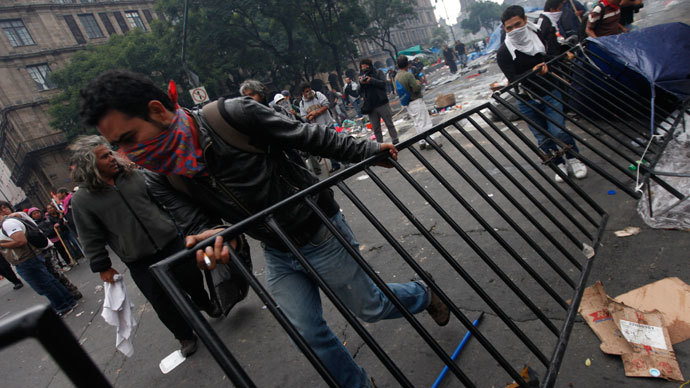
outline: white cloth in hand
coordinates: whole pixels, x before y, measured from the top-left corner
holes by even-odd
[[[132,341],[133,328],[137,325],[132,313],[131,304],[126,292],[126,287],[121,273],[114,276],[115,283],[104,282],[104,289],[105,295],[102,314],[101,315],[108,324],[117,327],[116,348],[126,356],[130,358],[134,351]]]

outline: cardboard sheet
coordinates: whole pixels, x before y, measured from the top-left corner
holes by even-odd
[[[644,286],[621,295],[614,300],[642,311],[651,311],[656,309],[662,313],[669,333],[670,339],[672,344],[676,344],[684,341],[690,338],[690,286],[677,277],[670,277]]]
[[[626,375],[633,377],[652,377],[678,381],[684,381],[682,374],[673,349],[671,339],[663,313],[652,308],[647,309],[652,311],[643,311],[612,299],[607,295],[601,282],[587,288],[584,292],[579,312],[601,342],[600,348],[604,353],[621,355]],[[623,295],[625,300],[646,301],[647,291],[640,291]],[[679,286],[678,281],[672,281],[672,285]],[[673,305],[678,302],[671,301],[668,305]],[[676,313],[671,308],[668,313]]]

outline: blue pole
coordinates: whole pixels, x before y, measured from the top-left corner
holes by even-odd
[[[455,360],[460,352],[466,344],[469,339],[472,333],[468,331],[465,335],[460,343],[455,350],[451,357],[452,360]],[[448,366],[444,366],[443,370],[439,375],[434,383],[431,388],[438,388],[441,382],[448,371]],[[476,327],[483,316],[485,312],[481,312],[477,319],[472,323]]]

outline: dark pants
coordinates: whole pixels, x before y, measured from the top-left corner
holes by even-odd
[[[16,275],[10,265],[4,258],[5,257],[0,256],[0,274],[4,277],[9,281],[16,285],[18,284],[22,284],[22,283]]]
[[[53,243],[55,248],[57,251],[59,259],[58,264],[62,266],[63,267],[69,266],[71,263],[70,257],[65,249],[64,245],[61,243],[59,239]]]
[[[39,255],[29,259],[16,266],[17,272],[38,294],[47,297],[52,307],[59,313],[65,312],[72,308],[76,302],[74,298],[64,286],[54,277],[49,273],[45,265],[43,255]]]
[[[59,271],[59,266],[57,256],[57,252],[53,249],[44,252],[45,265],[49,273],[55,277],[75,298],[81,298],[81,294],[78,289],[63,273]]]
[[[387,127],[393,143],[396,144],[398,143],[398,135],[395,127],[393,122],[392,113],[391,109],[388,103],[387,103],[373,109],[369,115],[369,119],[372,125],[372,128],[376,136],[377,142],[382,143],[383,139],[380,122],[382,118]]]
[[[184,319],[163,289],[150,272],[148,267],[162,260],[184,248],[182,239],[176,239],[166,247],[157,255],[131,263],[126,264],[135,283],[153,307],[162,323],[169,329],[178,340],[190,340],[194,338],[193,330]],[[200,309],[209,309],[212,304],[204,288],[202,273],[198,268],[194,259],[190,258],[171,268],[173,275],[183,289]]]

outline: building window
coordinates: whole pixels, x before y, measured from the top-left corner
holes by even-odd
[[[98,14],[101,20],[101,21],[105,27],[108,34],[111,35],[117,34],[106,12],[102,12]]]
[[[18,47],[25,46],[34,45],[35,43],[32,38],[21,19],[15,19],[13,20],[6,20],[0,21],[0,26],[3,30],[8,39],[13,47]]]
[[[113,12],[113,14],[122,32],[122,33],[126,33],[129,29],[129,28],[126,23],[120,12]]]
[[[87,36],[91,39],[102,38],[104,36],[93,14],[80,14],[78,16],[81,23],[85,30]]]
[[[57,87],[49,80],[48,76],[50,73],[50,67],[46,64],[37,64],[39,65],[28,66],[27,70],[31,77],[35,82],[39,90],[48,90]]]
[[[140,16],[138,11],[125,11],[125,15],[131,28],[140,28],[144,31],[146,31],[146,28]]]
[[[86,41],[73,16],[71,15],[65,15],[64,18],[77,43],[80,44],[84,44],[87,42]]]
[[[144,9],[143,12],[144,16],[147,21],[148,24],[150,25],[153,19],[152,14],[150,9]]]

